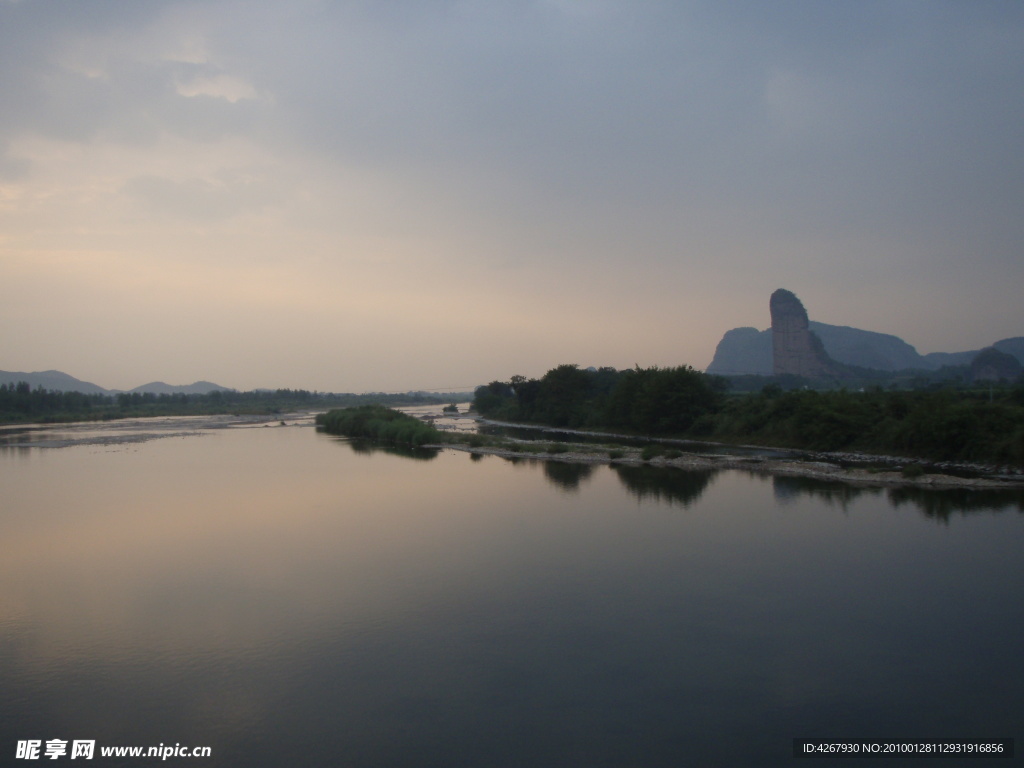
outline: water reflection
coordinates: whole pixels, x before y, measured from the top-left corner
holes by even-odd
[[[927,517],[948,523],[951,516],[955,514],[964,515],[983,512],[998,513],[1015,509],[1020,513],[1024,513],[1024,493],[997,490],[961,488],[928,490],[915,487],[890,488],[887,492],[889,501],[896,507],[906,504],[914,506]]]
[[[679,504],[685,508],[697,501],[708,487],[717,470],[686,470],[674,468],[662,468],[645,465],[631,465],[613,464],[612,468],[628,491],[640,501],[652,500],[661,501],[670,504]]]
[[[915,507],[927,518],[946,523],[953,514],[965,515],[982,512],[1024,511],[1024,491],[1014,490],[958,488],[940,489],[908,486],[884,488],[857,485],[835,480],[774,474],[771,478],[774,499],[781,507],[810,499],[846,512],[856,500],[865,497],[887,498],[894,508],[906,505]],[[712,478],[724,470],[689,470],[673,467],[612,463],[610,467],[624,487],[637,499],[689,506],[698,501],[710,485]],[[569,462],[513,456],[502,458],[513,465],[539,465],[546,480],[562,492],[575,493],[604,465]],[[355,439],[337,439],[356,453],[368,455],[380,453],[425,461],[434,460],[440,454],[437,449],[410,448]],[[471,460],[480,461],[483,457],[479,454],[470,454]]]
[[[918,509],[925,517],[946,522],[953,513],[963,515],[980,512],[1024,511],[1024,491],[968,488],[942,489],[911,487],[882,488],[856,485],[835,480],[774,474],[771,479],[774,498],[780,506],[787,506],[801,500],[814,500],[846,512],[856,500],[865,497],[887,498],[894,507],[909,505]],[[687,507],[698,501],[709,486],[713,477],[725,470],[689,470],[673,467],[612,463],[610,468],[629,492],[641,501],[655,501]],[[520,457],[504,457],[507,462],[517,465],[540,465],[546,480],[563,492],[578,492],[583,482],[592,478],[600,465],[535,459]],[[475,460],[481,457],[476,454],[470,454]]]
[[[772,479],[773,493],[776,500],[781,506],[793,503],[803,497],[819,500],[830,506],[836,506],[845,511],[854,500],[866,493],[877,495],[881,493],[880,489],[870,489],[837,481],[811,478],[775,475]]]
[[[845,511],[858,499],[864,497],[886,497],[893,507],[908,505],[914,507],[928,518],[946,523],[953,514],[965,515],[984,512],[997,513],[1014,510],[1024,513],[1024,492],[1017,490],[962,488],[925,488],[914,486],[905,486],[885,488],[860,486],[836,481],[790,476],[773,476],[772,483],[775,500],[782,506],[794,503],[802,497],[810,498]]]
[[[537,466],[541,469],[546,480],[561,491],[568,493],[575,493],[579,491],[582,483],[592,477],[597,467],[593,464],[578,463],[518,456],[501,456],[503,461],[516,466]],[[473,458],[478,460],[482,458],[482,454],[470,454]]]
[[[348,438],[339,438],[337,442],[347,444],[356,454],[371,455],[380,453],[424,461],[434,460],[439,454],[439,449],[421,448],[376,442],[371,440]]]
[[[364,766],[483,765],[495,766],[694,765],[789,766],[792,734],[1011,734],[1024,717],[1024,661],[1015,642],[1024,631],[1024,585],[1019,577],[1024,520],[1016,515],[973,515],[946,529],[891,509],[892,492],[786,480],[775,491],[804,502],[780,511],[764,475],[636,466],[471,459],[445,450],[427,465],[423,453],[334,439],[309,429],[222,430],[201,439],[154,440],[119,451],[83,445],[33,452],[31,462],[0,458],[0,753],[24,738],[95,738],[99,744],[207,743],[215,753],[203,766],[266,768],[292,764]],[[1002,495],[921,492],[955,510],[980,501],[994,510],[1022,506]],[[817,501],[841,498],[855,513],[840,516]],[[688,514],[664,514],[665,505],[683,505]],[[912,492],[898,502],[921,504]]]
[[[544,476],[554,485],[564,491],[575,492],[579,490],[581,482],[590,478],[594,474],[595,466],[591,464],[574,463],[557,461],[544,461],[543,466]]]

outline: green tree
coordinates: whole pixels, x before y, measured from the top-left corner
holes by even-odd
[[[579,426],[584,422],[586,410],[585,403],[590,389],[590,376],[575,364],[564,364],[549,370],[541,380],[537,398],[538,418],[553,426]]]

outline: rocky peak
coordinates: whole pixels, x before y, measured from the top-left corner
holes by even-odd
[[[842,374],[840,367],[827,354],[821,341],[810,329],[807,311],[796,295],[786,289],[778,289],[771,295],[769,305],[772,323],[773,363],[773,374],[778,375],[790,374],[810,378],[834,377]]]

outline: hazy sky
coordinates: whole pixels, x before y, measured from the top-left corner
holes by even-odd
[[[798,294],[814,320],[898,334],[923,352],[975,349],[1024,331],[1024,3],[1014,0],[847,2],[765,0],[289,0],[282,2],[146,0],[0,0],[0,370],[59,369],[106,387],[127,389],[155,379],[181,384],[204,378],[238,389],[282,386],[337,391],[467,387],[516,374],[539,376],[555,365],[707,365],[723,332],[737,326],[767,327],[769,293],[782,286]]]

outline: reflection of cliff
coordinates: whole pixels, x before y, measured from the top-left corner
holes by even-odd
[[[717,470],[689,470],[632,465],[612,464],[613,468],[629,492],[641,500],[665,501],[671,504],[678,503],[685,507],[697,501],[705,491]]]

